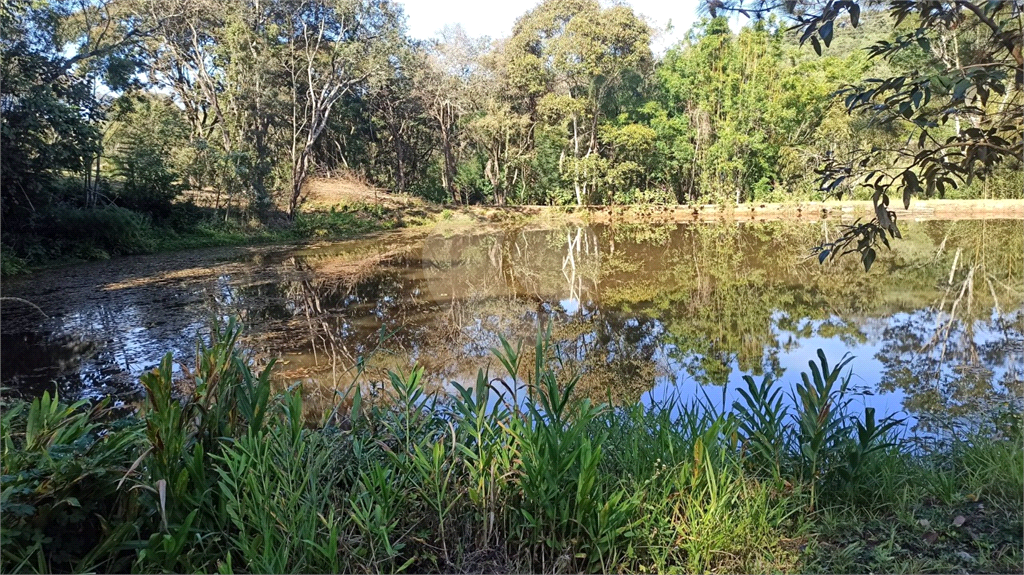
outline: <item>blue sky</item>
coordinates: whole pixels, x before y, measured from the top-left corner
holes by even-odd
[[[496,38],[508,36],[516,19],[538,4],[538,0],[398,0],[405,6],[410,36],[421,39],[429,39],[447,24],[460,24],[471,37],[487,36]],[[660,53],[683,37],[697,17],[698,0],[633,0],[621,3],[631,6],[637,13],[646,17],[656,36],[652,47],[656,53]],[[671,31],[664,31],[670,21],[673,27]],[[608,0],[601,0],[602,5],[609,5]]]

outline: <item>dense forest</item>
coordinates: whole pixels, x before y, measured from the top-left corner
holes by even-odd
[[[181,232],[205,221],[267,223],[278,214],[299,215],[305,184],[313,175],[346,175],[385,189],[435,202],[557,205],[758,202],[871,196],[870,170],[883,165],[906,194],[1020,198],[1020,74],[1020,10],[995,1],[979,16],[957,4],[949,13],[900,14],[900,8],[870,5],[845,14],[842,2],[815,17],[762,10],[729,21],[719,1],[680,43],[661,55],[651,52],[653,29],[626,4],[603,5],[594,0],[546,0],[520,17],[504,39],[470,38],[458,27],[447,28],[433,41],[416,40],[407,35],[401,3],[375,0],[50,0],[14,0],[2,10],[2,209],[5,267],[70,254],[79,258],[146,250],[155,226]],[[203,194],[205,211],[179,201],[186,190]]]

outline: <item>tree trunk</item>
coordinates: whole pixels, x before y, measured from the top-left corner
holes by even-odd
[[[457,203],[459,199],[459,193],[455,186],[454,182],[456,171],[456,164],[452,147],[452,136],[451,129],[453,122],[451,106],[451,102],[445,102],[441,104],[441,108],[437,117],[441,128],[442,146],[442,150],[444,158],[444,163],[442,173],[443,184],[447,193],[452,199],[452,201]]]
[[[574,155],[574,189],[578,207],[583,205],[579,179],[579,144],[577,120],[574,113],[572,120],[573,120],[573,133]]]

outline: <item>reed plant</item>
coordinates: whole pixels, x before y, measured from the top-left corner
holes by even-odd
[[[5,408],[3,416],[3,571],[344,572],[725,572],[1021,570],[1024,463],[1020,434],[994,440],[968,434],[925,452],[897,434],[899,420],[852,408],[847,357],[832,366],[821,352],[789,394],[780,381],[747,378],[731,410],[712,410],[704,402],[674,398],[656,405],[615,405],[579,395],[578,379],[564,370],[547,332],[540,332],[528,359],[521,346],[502,340],[494,355],[505,372],[498,377],[481,368],[471,386],[453,385],[453,393],[427,393],[423,370],[390,374],[382,386],[353,385],[330,413],[312,423],[304,410],[302,387],[275,390],[269,366],[256,372],[238,345],[238,323],[216,325],[207,344],[198,347],[194,365],[174,372],[170,356],[142,380],[148,394],[144,411],[123,421],[110,418],[106,404],[64,404],[51,395]],[[95,530],[76,547],[57,543],[65,533]]]

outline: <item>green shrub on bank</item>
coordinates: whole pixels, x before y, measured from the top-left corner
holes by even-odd
[[[100,208],[82,208],[62,206],[54,209],[45,218],[41,230],[44,235],[54,241],[61,253],[84,259],[92,259],[91,255],[98,253],[113,255],[135,254],[150,251],[155,247],[154,231],[150,219],[144,215],[119,206],[108,206]]]
[[[143,412],[126,420],[111,420],[103,405],[63,404],[48,396],[6,408],[3,418],[3,571],[272,572],[585,572],[950,571],[964,568],[1019,572],[1024,460],[1020,435],[996,440],[965,436],[931,452],[917,452],[893,434],[892,420],[876,421],[871,411],[853,412],[840,363],[831,367],[823,355],[811,363],[789,404],[773,381],[748,382],[731,413],[715,412],[698,403],[614,407],[579,397],[573,378],[556,373],[557,353],[539,336],[530,358],[506,342],[496,354],[506,373],[498,378],[481,369],[474,385],[449,395],[427,394],[421,370],[392,375],[372,397],[354,386],[340,404],[352,406],[345,416],[337,409],[312,428],[304,414],[301,388],[274,394],[269,366],[256,373],[238,346],[239,325],[214,327],[209,344],[198,347],[194,365],[174,374],[169,356],[141,381],[148,392]],[[75,532],[84,534],[74,546],[59,543]]]
[[[300,212],[292,222],[281,222],[276,226],[269,226],[257,221],[244,221],[237,217],[226,219],[214,210],[187,203],[175,204],[158,222],[149,216],[116,205],[94,208],[56,206],[38,214],[31,225],[5,235],[5,242],[0,250],[0,271],[4,277],[27,272],[34,266],[69,260],[101,260],[116,256],[219,246],[246,245],[259,243],[348,238],[356,235],[402,225],[393,213],[378,206],[359,206],[340,211],[320,212]]]
[[[329,211],[301,212],[297,213],[292,224],[291,233],[294,237],[304,239],[321,239],[342,238],[387,228],[387,225],[382,226],[379,220],[388,214],[378,206],[362,206],[349,209],[337,210],[333,208]]]
[[[17,275],[28,271],[28,263],[22,258],[17,256],[12,248],[4,244],[0,244],[0,276],[5,277]]]

